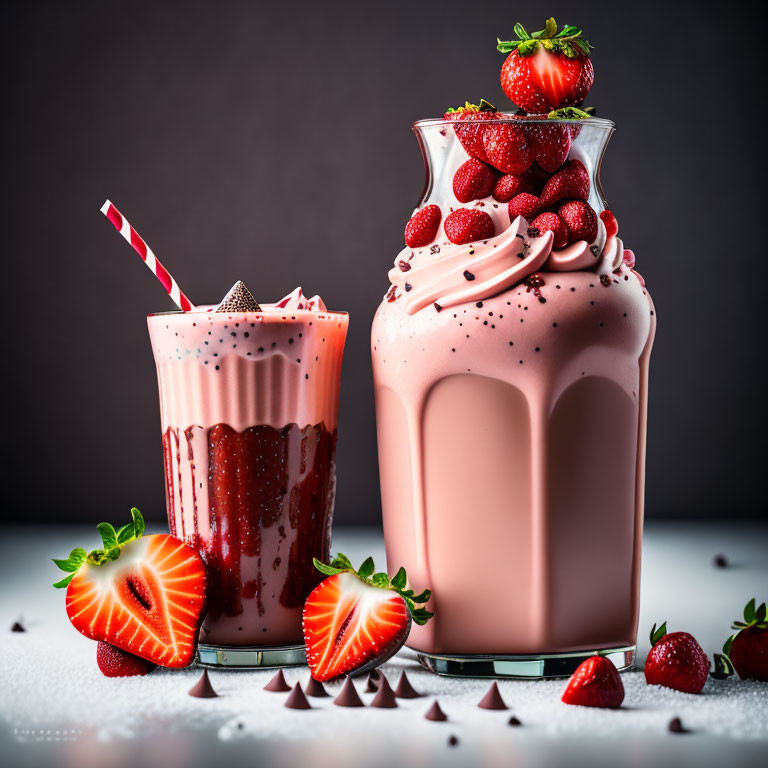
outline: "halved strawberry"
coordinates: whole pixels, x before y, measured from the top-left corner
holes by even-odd
[[[143,536],[144,522],[138,510],[133,508],[132,522],[117,530],[107,522],[98,526],[105,547],[87,553],[81,548],[74,549],[66,560],[53,560],[58,567],[70,574],[53,586],[67,589],[66,609],[73,626],[87,637],[105,642],[161,666],[184,667],[191,663],[195,653],[205,598],[206,576],[205,565],[196,550],[168,534]]]
[[[372,558],[367,558],[356,572],[347,557],[340,553],[327,565],[314,559],[315,567],[328,576],[313,591],[306,600],[303,615],[303,626],[307,659],[313,678],[323,682],[351,673],[361,674],[381,664],[397,652],[407,638],[412,621],[423,625],[433,614],[420,607],[430,599],[430,592],[426,590],[418,595],[406,588],[407,578],[405,570],[401,568],[391,580],[386,573],[374,573],[375,567]]]

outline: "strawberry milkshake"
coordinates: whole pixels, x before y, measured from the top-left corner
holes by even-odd
[[[328,558],[335,489],[335,453],[340,372],[348,321],[347,313],[327,311],[319,297],[305,298],[299,288],[277,304],[258,305],[243,283],[237,283],[219,306],[150,315],[148,321],[159,384],[168,514],[171,533],[198,549],[208,567],[207,613],[200,632],[200,662],[233,666],[264,666],[303,662],[301,612],[304,601],[322,576],[313,568],[313,557]]]
[[[499,45],[509,55],[501,82],[522,111],[501,113],[485,102],[448,111],[443,119],[418,121],[413,127],[422,149],[428,176],[423,199],[405,229],[406,247],[398,254],[389,275],[390,286],[372,322],[372,347],[384,529],[388,561],[406,566],[413,589],[431,588],[434,620],[413,630],[408,641],[428,668],[443,675],[542,677],[569,674],[587,657],[600,652],[622,669],[632,663],[637,631],[643,500],[648,364],[656,323],[654,308],[631,251],[624,249],[615,216],[607,210],[599,181],[600,164],[614,125],[571,106],[584,98],[593,78],[588,45],[575,27],[558,28],[551,19],[535,39],[516,26],[520,40]],[[549,77],[537,77],[536,67],[547,65]]]

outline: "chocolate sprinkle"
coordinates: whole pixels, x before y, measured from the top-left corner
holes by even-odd
[[[409,699],[413,698],[417,698],[421,696],[413,687],[407,677],[405,671],[403,671],[395,690],[395,696],[399,698]]]
[[[286,681],[282,669],[280,669],[264,687],[264,690],[272,692],[286,692],[291,690],[291,688]]]
[[[372,701],[370,706],[381,708],[397,708],[398,706],[395,695],[388,681],[385,676],[382,676],[379,686],[378,692]]]
[[[340,692],[334,700],[335,705],[347,707],[361,707],[365,706],[358,693],[353,683],[351,678],[347,678]]]
[[[437,312],[441,312],[443,307],[436,302],[434,302],[434,306]]]
[[[517,717],[513,716],[509,718],[508,724],[511,726],[521,726],[522,724],[520,720]]]
[[[209,678],[207,669],[204,669],[201,677],[195,685],[189,690],[188,695],[198,698],[213,698],[218,697],[218,695],[212,686]]]
[[[12,626],[10,632],[22,633],[27,631],[20,621],[16,621]]]
[[[713,561],[713,565],[718,568],[726,568],[729,566],[729,562],[727,558],[724,553],[719,553],[714,557]]]
[[[469,270],[465,270],[463,274],[464,278],[468,281],[472,281],[475,279],[475,275],[471,272]]]
[[[500,693],[497,682],[494,681],[483,698],[478,704],[479,709],[480,708],[491,710],[503,710],[508,709]]]
[[[458,745],[459,741],[458,737],[453,734],[449,736],[448,740],[448,744],[450,747],[454,747]]]
[[[301,687],[300,683],[297,683],[283,705],[287,708],[305,710],[312,708],[307,699]]]
[[[431,707],[425,715],[425,719],[430,721],[441,722],[448,720],[447,715],[443,711],[440,706],[436,699]]]
[[[310,675],[307,683],[305,687],[305,691],[306,695],[317,698],[329,697],[330,695],[326,690],[321,682],[315,679]]]
[[[408,283],[407,282],[404,284],[404,288],[406,292],[410,292],[412,290],[412,286]]]

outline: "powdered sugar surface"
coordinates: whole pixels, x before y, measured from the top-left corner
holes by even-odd
[[[499,681],[499,687],[510,711],[492,712],[476,708],[490,681],[437,678],[418,667],[413,652],[405,649],[381,668],[394,687],[403,669],[423,698],[399,701],[396,710],[342,708],[333,705],[333,698],[310,700],[313,710],[296,712],[283,706],[288,693],[272,693],[262,690],[275,671],[233,672],[209,671],[218,699],[193,699],[187,692],[201,675],[200,670],[157,670],[143,678],[108,679],[102,676],[95,663],[96,644],[78,634],[69,624],[64,609],[62,592],[49,588],[51,573],[26,567],[23,578],[5,580],[15,588],[0,597],[0,652],[3,660],[0,717],[22,741],[25,733],[93,733],[99,740],[117,741],[167,737],[169,733],[205,730],[219,743],[335,743],[341,732],[347,744],[387,743],[396,731],[399,744],[418,745],[419,750],[444,749],[449,734],[456,734],[463,743],[480,743],[484,738],[500,745],[514,739],[539,743],[570,738],[656,740],[722,737],[751,742],[768,739],[768,684],[738,680],[708,681],[701,696],[646,685],[641,671],[622,674],[626,695],[623,708],[613,711],[568,706],[559,702],[566,681]],[[371,551],[381,559],[379,538],[352,536],[339,547],[355,561]],[[735,579],[748,582],[740,585],[734,603],[762,583],[748,567],[706,577],[734,583]],[[447,723],[428,722],[423,717],[436,697],[449,718]],[[60,536],[50,550],[52,556],[66,554],[72,534]],[[667,724],[675,716],[693,733],[681,736],[668,733]],[[306,667],[284,670],[289,684],[307,681]],[[19,616],[18,606],[25,606],[23,620],[27,633],[11,633],[8,629]],[[21,563],[18,547],[8,552],[4,568]],[[365,693],[365,678],[355,681],[365,703],[369,706],[374,694]],[[668,540],[645,560],[667,556]],[[512,713],[524,724],[518,729],[506,725]],[[326,685],[332,696],[340,689],[340,683]],[[649,599],[651,587],[645,584],[645,599]],[[701,641],[708,653],[716,649]],[[48,554],[48,542],[42,543],[44,555]]]

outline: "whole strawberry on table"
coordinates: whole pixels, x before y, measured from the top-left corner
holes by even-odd
[[[168,534],[144,535],[145,525],[141,512],[133,508],[131,522],[117,529],[107,522],[97,526],[104,545],[87,553],[83,548],[75,548],[65,560],[54,559],[54,563],[69,575],[52,585],[57,588],[66,588],[66,610],[72,625],[85,636],[98,641],[97,662],[103,673],[110,677],[146,674],[155,665],[177,668],[189,666],[194,660],[205,601],[206,569],[201,557],[193,548]]]
[[[675,632],[667,634],[666,621],[657,629],[655,623],[650,634],[651,647],[644,669],[646,681],[649,685],[659,685],[683,692],[697,694],[704,688],[709,672],[709,660],[700,645],[692,635],[686,632]]]
[[[735,620],[731,627],[737,632],[730,636],[724,645],[722,654],[715,654],[715,671],[712,677],[723,678],[732,675],[735,671],[741,679],[752,679],[768,683],[768,612],[765,602],[756,607],[756,602],[753,597],[745,607],[742,620]]]

